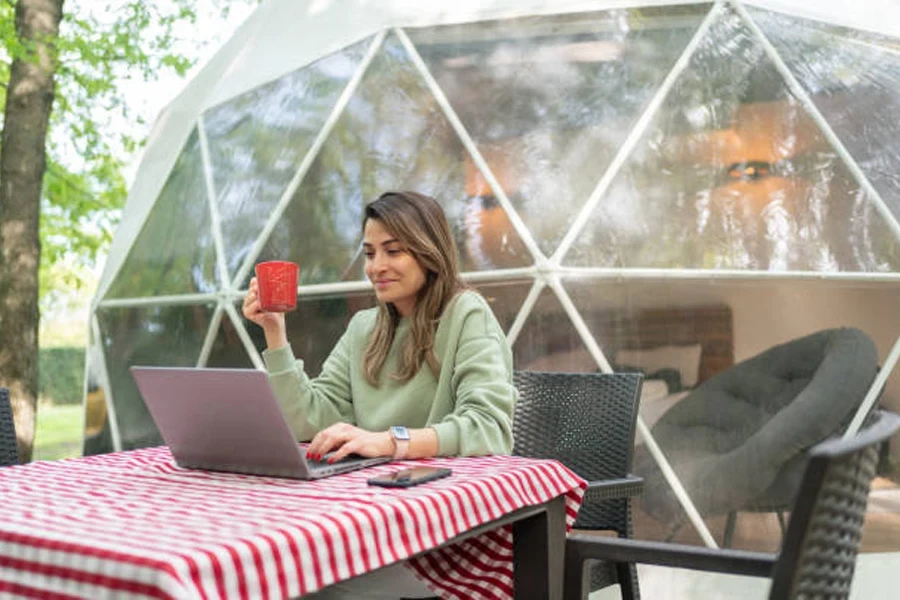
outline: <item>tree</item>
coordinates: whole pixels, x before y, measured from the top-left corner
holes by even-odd
[[[50,269],[64,257],[77,257],[76,266],[91,266],[109,242],[127,192],[123,172],[125,162],[142,143],[141,134],[120,126],[134,119],[118,84],[125,78],[156,79],[161,72],[173,71],[182,76],[192,64],[177,33],[197,20],[198,3],[187,0],[111,0],[76,4],[63,14],[63,0],[22,0],[0,3],[0,103],[3,107],[3,128],[0,143],[0,386],[10,387],[22,461],[31,459],[37,390],[39,299],[61,285],[81,286],[78,268],[60,274]],[[227,14],[228,4],[209,0],[205,9]]]
[[[30,459],[37,391],[38,269],[40,260],[39,223],[42,182],[46,161],[45,143],[54,95],[54,77],[57,67],[55,42],[58,36],[63,0],[18,0],[15,11],[15,47],[7,87],[2,136],[0,140],[0,274],[0,329],[3,339],[0,349],[0,383],[10,388],[16,426],[19,436],[19,455],[24,460]]]

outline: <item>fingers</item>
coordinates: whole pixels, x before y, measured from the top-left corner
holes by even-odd
[[[245,317],[249,320],[255,321],[261,313],[258,295],[258,284],[255,277],[251,279],[248,291],[245,296],[242,308],[242,311]]]
[[[245,298],[242,307],[242,312],[245,318],[249,320],[255,320],[254,317],[256,317],[260,311],[259,312],[259,308],[258,301],[253,298],[249,294]]]
[[[359,449],[360,443],[359,438],[349,440],[334,451],[328,460],[329,463],[333,463],[341,460],[352,453],[362,454]]]
[[[393,442],[388,432],[371,432],[353,427],[352,436],[339,444],[329,458],[330,463],[338,461],[350,454],[356,454],[367,457],[391,456],[393,451]]]
[[[322,460],[322,458],[326,453],[330,451],[335,442],[326,432],[326,429],[316,434],[310,443],[307,449],[307,455],[314,460]]]
[[[357,431],[362,431],[347,423],[337,423],[317,433],[307,448],[307,454],[315,460],[321,460],[325,454],[341,446],[354,437]]]
[[[323,453],[321,449],[326,446],[326,442],[324,441],[324,437],[326,434],[326,430],[322,430],[316,434],[310,442],[306,450],[306,453],[309,458],[313,460],[320,460]]]

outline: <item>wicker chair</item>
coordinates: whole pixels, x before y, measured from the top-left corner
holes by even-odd
[[[517,371],[514,375],[514,382],[520,394],[514,417],[514,455],[557,459],[590,483],[574,526],[578,529],[615,531],[619,537],[632,537],[631,497],[638,495],[642,488],[642,481],[630,472],[642,376],[637,373],[556,373]],[[594,561],[590,571],[592,591],[619,582],[624,599],[640,598],[635,565]]]
[[[0,387],[0,467],[19,464],[18,456],[17,442],[8,389]]]
[[[584,598],[585,560],[603,559],[621,564],[647,563],[672,567],[772,578],[769,599],[820,598],[832,600],[848,598],[850,591],[866,508],[868,492],[877,464],[878,446],[900,428],[900,416],[879,410],[871,415],[867,426],[852,438],[828,440],[812,447],[780,552],[775,554],[726,549],[718,549],[657,542],[592,537],[581,534],[571,535],[567,541],[565,568],[565,596],[567,600]]]

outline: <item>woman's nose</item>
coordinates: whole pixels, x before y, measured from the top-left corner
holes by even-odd
[[[372,259],[370,264],[372,272],[377,273],[382,272],[386,266],[386,262],[381,254],[376,254]]]
[[[380,254],[375,257],[375,267],[378,271],[382,271],[386,269],[388,264],[387,258],[384,254]]]

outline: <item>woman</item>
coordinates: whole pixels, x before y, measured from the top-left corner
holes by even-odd
[[[329,452],[332,462],[352,453],[367,456],[391,456],[395,459],[458,455],[509,454],[512,448],[512,413],[517,394],[512,384],[512,356],[502,330],[484,299],[461,282],[457,264],[457,252],[446,217],[435,199],[413,192],[388,192],[366,206],[363,227],[366,275],[374,286],[378,307],[358,312],[324,364],[320,375],[312,380],[305,374],[302,360],[296,360],[288,342],[283,314],[261,312],[256,278],[251,280],[243,308],[245,317],[263,327],[268,348],[263,354],[270,379],[283,410],[298,440],[311,440],[307,454],[317,460]]]

